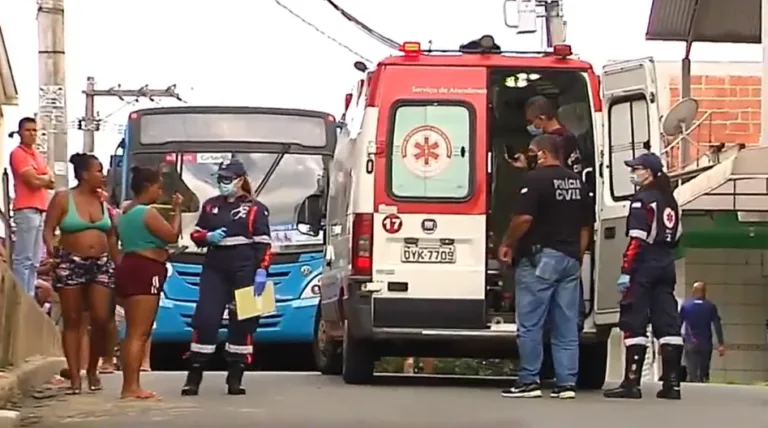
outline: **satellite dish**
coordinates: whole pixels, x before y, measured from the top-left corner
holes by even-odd
[[[688,139],[689,131],[693,129],[693,124],[697,114],[699,106],[697,101],[692,98],[686,98],[677,102],[664,117],[662,121],[662,131],[666,136],[671,137],[682,136]]]

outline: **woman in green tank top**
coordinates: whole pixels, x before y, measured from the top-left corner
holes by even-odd
[[[149,340],[156,315],[160,298],[167,275],[168,245],[176,243],[180,234],[181,222],[180,207],[183,199],[176,193],[171,200],[172,212],[170,220],[166,221],[152,205],[157,203],[163,194],[161,175],[157,170],[133,166],[130,186],[135,198],[124,208],[117,224],[117,230],[124,255],[115,272],[115,290],[125,311],[126,331],[120,354],[122,362],[123,382],[121,393],[121,398],[150,399],[157,397],[154,392],[142,389],[140,385],[140,369],[146,344]]]

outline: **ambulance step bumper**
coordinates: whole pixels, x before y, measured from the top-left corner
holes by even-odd
[[[435,329],[487,329],[487,324],[484,299],[436,299],[414,298],[397,298],[388,297],[373,299],[372,319],[374,328]]]

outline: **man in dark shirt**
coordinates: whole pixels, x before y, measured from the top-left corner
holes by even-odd
[[[706,299],[706,285],[702,282],[697,282],[693,284],[692,297],[684,302],[680,310],[680,317],[683,324],[683,334],[685,350],[685,356],[689,382],[705,383],[709,381],[710,364],[713,348],[712,326],[717,337],[719,355],[724,356],[725,352],[722,326],[718,310],[715,304]]]
[[[501,392],[504,397],[541,397],[539,377],[543,356],[542,334],[547,316],[551,316],[551,344],[557,385],[551,395],[558,398],[574,398],[579,359],[578,354],[579,338],[578,328],[581,263],[592,233],[594,210],[581,177],[561,165],[558,138],[552,135],[543,135],[535,138],[530,144],[529,155],[537,158],[537,166],[525,176],[509,227],[499,249],[499,260],[515,267],[517,327],[521,369],[518,382],[511,388]]]
[[[565,167],[581,176],[583,170],[582,159],[578,141],[575,135],[568,131],[557,119],[557,111],[555,105],[544,96],[535,96],[527,101],[525,108],[526,119],[529,124],[527,129],[530,134],[535,136],[547,134],[558,137],[558,146],[560,153],[558,157],[562,162]],[[528,164],[521,162],[522,158],[517,158],[514,166],[522,167]]]

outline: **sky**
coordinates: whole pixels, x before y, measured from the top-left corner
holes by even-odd
[[[128,90],[145,84],[161,89],[175,83],[181,96],[190,104],[311,108],[340,115],[344,98],[361,76],[351,65],[360,58],[320,34],[284,10],[273,0],[131,0],[66,0],[66,58],[68,121],[81,117],[84,107],[83,91],[87,76],[95,76],[99,88],[106,89],[119,83]],[[543,45],[543,34],[519,35],[504,25],[503,0],[470,1],[466,0],[337,0],[338,4],[381,33],[398,41],[432,41],[434,48],[457,48],[460,43],[491,33],[505,50],[539,50]],[[599,69],[606,61],[653,56],[659,61],[678,61],[685,55],[683,43],[649,42],[644,40],[651,0],[563,0],[568,40],[576,53]],[[7,129],[12,129],[19,118],[35,114],[38,80],[36,0],[2,0],[0,19],[20,95],[20,106],[5,108]],[[352,26],[323,1],[280,0],[296,12],[373,63],[393,53]],[[96,137],[96,154],[105,162],[119,140],[118,126],[124,124],[130,111],[156,105],[148,101],[128,105],[114,98],[97,98],[96,109],[110,123]],[[695,61],[761,61],[760,45],[742,45],[695,43],[691,57]],[[82,133],[70,129],[68,143],[70,154],[82,150]],[[2,137],[6,147],[16,144]],[[178,105],[172,99],[160,105]]]

